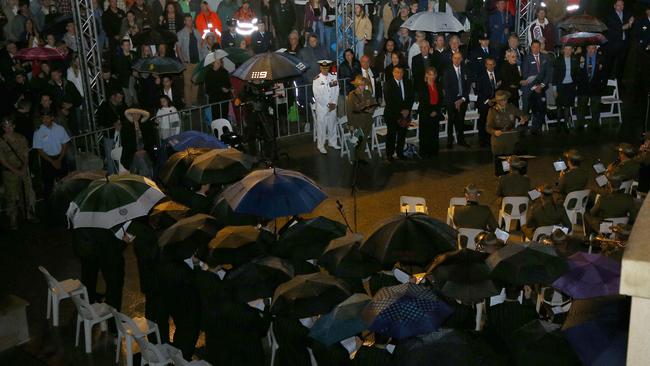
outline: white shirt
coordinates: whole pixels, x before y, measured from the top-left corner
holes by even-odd
[[[172,88],[170,88],[167,90],[163,89],[163,94],[169,97],[169,98],[173,103]]]
[[[409,48],[408,55],[408,65],[410,69],[412,66],[412,61],[413,57],[419,54],[421,54],[421,51],[419,46],[417,42],[416,42]]]
[[[43,150],[44,153],[50,156],[58,155],[62,149],[62,145],[70,141],[70,139],[64,128],[58,124],[53,122],[50,128],[46,127],[43,123],[40,127],[34,134],[33,139],[33,148]]]
[[[370,81],[372,89],[372,93],[374,94],[376,90],[374,76],[371,69],[363,69],[362,67],[362,76]]]
[[[84,96],[82,79],[81,80],[81,75],[80,70],[76,76],[73,70],[72,67],[68,68],[66,77],[68,81],[70,81],[77,89],[81,97],[83,97]]]
[[[313,82],[313,88],[314,98],[318,106],[325,108],[330,104],[336,104],[338,99],[339,92],[339,88],[338,81],[335,75],[329,73],[325,76],[320,72]]]

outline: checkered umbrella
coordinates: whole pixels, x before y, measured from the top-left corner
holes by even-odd
[[[400,339],[431,332],[437,330],[444,320],[452,314],[453,310],[449,305],[444,302],[434,290],[411,283],[407,283],[384,288],[378,291],[371,302],[367,305],[362,314],[364,320],[371,330],[389,337]]]

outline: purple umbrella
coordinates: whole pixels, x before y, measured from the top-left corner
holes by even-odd
[[[608,257],[598,254],[591,254],[582,252],[578,252],[568,258],[569,270],[553,283],[553,287],[570,296],[576,299],[583,299],[618,294],[619,290],[620,278],[621,264]]]

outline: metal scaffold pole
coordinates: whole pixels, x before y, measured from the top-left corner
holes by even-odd
[[[92,0],[72,0],[74,21],[77,33],[77,45],[79,52],[80,69],[82,77],[84,96],[84,102],[83,107],[87,122],[86,127],[92,131],[96,129],[94,118],[94,113],[105,98],[104,84],[102,78],[101,48],[98,42],[98,36],[96,22],[97,20],[94,15],[92,5]]]
[[[515,31],[519,38],[521,45],[527,45],[527,31],[530,24],[534,21],[535,17],[535,11],[537,7],[542,3],[536,0],[517,0],[516,2],[515,17],[516,21],[515,26]]]
[[[349,48],[354,50],[355,46],[354,35],[354,0],[336,0],[336,37],[337,39],[336,44],[337,66],[342,61],[342,54],[344,50]]]

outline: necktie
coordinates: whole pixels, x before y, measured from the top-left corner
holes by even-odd
[[[365,78],[370,81],[369,86],[369,91],[373,94],[374,94],[373,87],[373,83],[372,79],[369,74],[368,70],[364,70],[363,72],[364,74],[364,78]]]
[[[624,23],[623,17],[623,13],[621,12],[617,12],[618,16],[620,19],[621,23]],[[625,40],[626,38],[625,32],[623,29],[622,34],[622,40]]]
[[[486,56],[488,53],[488,49],[487,48],[483,48],[483,52]]]
[[[534,56],[535,58],[537,70],[538,74],[540,71],[540,67],[539,56],[537,55]]]
[[[491,72],[489,72],[489,74],[490,82],[492,86],[493,92],[496,90],[496,84],[494,76],[495,75]]]
[[[593,58],[589,57],[588,62],[588,68],[589,80],[592,81],[593,77],[593,68],[592,59]]]
[[[457,76],[458,84],[459,96],[462,96],[463,92],[462,84],[461,71],[460,67],[456,67]]]
[[[399,80],[398,83],[400,88],[400,92],[402,100],[406,99],[405,98],[403,84],[402,80]]]

